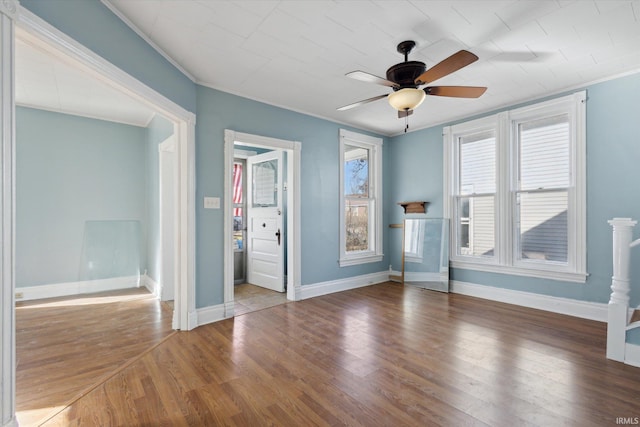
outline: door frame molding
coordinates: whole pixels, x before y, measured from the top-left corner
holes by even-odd
[[[287,202],[288,206],[287,225],[287,299],[292,301],[299,300],[301,281],[301,267],[300,184],[301,143],[297,141],[291,141],[238,132],[225,128],[224,137],[224,261],[224,318],[234,317],[234,311],[233,244],[233,221],[232,182],[234,154],[234,143],[238,142],[245,146],[262,147],[282,150],[287,152]]]
[[[159,236],[160,254],[159,258],[160,266],[160,274],[159,289],[156,290],[157,294],[161,301],[167,300],[165,291],[167,282],[172,283],[173,289],[171,293],[172,297],[176,295],[179,281],[175,274],[177,270],[176,265],[176,261],[179,257],[176,243],[179,238],[177,231],[179,224],[171,223],[164,218],[170,212],[170,217],[174,219],[178,217],[177,188],[176,184],[178,183],[176,153],[176,139],[174,134],[173,134],[158,145],[158,177],[159,189],[158,193],[159,209]],[[172,277],[169,281],[166,277],[166,260],[168,255],[172,268]],[[165,159],[169,159],[171,163],[171,174],[168,180],[165,180],[166,175],[165,166]],[[167,253],[167,228],[170,228],[172,253]],[[177,329],[178,317],[178,312],[174,309],[172,324],[175,330]],[[165,199],[164,195],[167,189],[171,191],[170,203]]]
[[[15,415],[16,403],[16,372],[15,315],[15,159],[15,87],[14,76],[15,22],[17,18],[19,6],[15,0],[7,0],[0,3],[0,170],[0,292],[0,319],[1,323],[0,346],[0,426],[18,426]]]
[[[88,73],[94,77],[106,82],[124,93],[144,103],[173,123],[176,140],[177,170],[178,179],[177,186],[177,201],[179,205],[175,225],[179,231],[179,238],[175,243],[178,250],[178,258],[176,264],[179,291],[175,294],[176,329],[189,330],[197,326],[197,316],[195,306],[195,131],[196,115],[176,103],[122,70],[65,34],[24,7],[20,7],[15,29],[20,30],[20,38],[51,52],[60,53],[75,61]]]

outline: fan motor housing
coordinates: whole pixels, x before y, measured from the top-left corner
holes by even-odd
[[[415,79],[425,72],[426,66],[423,62],[417,61],[408,61],[400,63],[394,65],[387,70],[386,75],[387,80],[397,83],[399,87],[393,89],[396,91],[405,88],[416,88],[419,86],[415,84]]]

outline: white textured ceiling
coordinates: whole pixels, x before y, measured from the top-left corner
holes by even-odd
[[[489,88],[481,98],[471,100],[428,97],[409,119],[410,130],[422,128],[575,88],[596,81],[640,70],[640,0],[565,1],[561,0],[527,1],[499,0],[492,1],[344,0],[269,1],[177,0],[102,0],[109,7],[158,48],[197,83],[278,106],[389,135],[401,133],[405,125],[384,99],[348,111],[336,111],[336,107],[390,92],[389,88],[346,78],[345,73],[358,69],[384,77],[388,67],[403,60],[395,45],[404,40],[415,40],[417,44],[409,59],[424,61],[428,68],[462,48],[479,55],[479,61],[431,84],[485,86]]]
[[[145,104],[135,100],[83,69],[82,65],[67,57],[46,47],[40,42],[19,29],[17,32],[15,56],[16,70],[16,101],[18,105],[92,118],[145,127],[153,117],[154,111]]]

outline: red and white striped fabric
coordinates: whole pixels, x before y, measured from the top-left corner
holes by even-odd
[[[238,204],[242,203],[243,199],[242,182],[242,164],[236,163],[235,162],[233,170],[233,203]],[[242,216],[242,208],[234,208],[233,216]]]

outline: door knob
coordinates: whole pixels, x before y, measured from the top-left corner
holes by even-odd
[[[279,228],[278,230],[275,234],[277,238],[278,244],[279,247],[281,243],[281,232]]]

